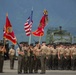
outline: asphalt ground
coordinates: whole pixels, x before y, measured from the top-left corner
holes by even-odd
[[[12,71],[10,68],[10,61],[9,60],[5,60],[4,63],[3,69],[3,73],[0,73],[0,75],[43,75],[45,74],[40,74],[40,69],[37,74],[32,73],[34,74],[28,74],[30,73],[26,74],[21,73],[23,74],[18,74],[17,71],[18,65],[18,61],[16,59],[14,65],[14,69]],[[69,70],[46,70],[46,71],[45,75],[76,75],[76,69],[75,71]]]

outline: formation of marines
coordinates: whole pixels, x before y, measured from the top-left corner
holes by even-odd
[[[63,43],[57,44],[47,44],[46,46],[46,42],[42,42],[41,45],[39,42],[35,42],[35,46],[34,44],[27,45],[29,44],[26,42],[20,42],[20,48],[17,48],[16,50],[18,53],[18,74],[25,73],[25,74],[28,73],[38,73],[39,68],[41,70],[41,74],[42,74],[46,73],[46,69],[53,70],[76,70],[76,44],[61,44]],[[13,69],[14,67],[14,60],[15,52],[14,47],[11,46],[11,49],[9,50],[10,62],[10,69]],[[1,46],[0,44],[0,54],[1,52],[2,54]],[[0,61],[1,61],[1,54],[0,55]],[[1,69],[1,67],[0,68],[0,72],[2,72]],[[1,66],[1,62],[0,62],[0,66]]]
[[[46,73],[46,69],[57,70],[76,70],[76,44],[56,44],[58,45],[54,44],[47,44],[46,46],[46,42],[42,42],[42,44],[41,44],[38,42],[36,42],[35,45],[31,44],[29,46],[26,42],[25,44],[20,43],[20,45],[22,48],[22,50],[19,49],[17,50],[19,55],[18,58],[18,63],[19,61],[18,66],[18,73],[22,73],[23,70],[24,72],[25,73],[38,73],[39,68],[41,70],[41,74],[42,74]],[[21,66],[23,65],[23,67]],[[22,65],[21,64],[22,62]]]

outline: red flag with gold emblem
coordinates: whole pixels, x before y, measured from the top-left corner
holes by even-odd
[[[6,24],[4,26],[4,32],[3,37],[8,40],[10,40],[13,44],[17,44],[17,41],[14,33],[12,29],[12,26],[8,17],[8,15],[6,15]]]
[[[38,27],[37,30],[36,30],[31,33],[35,36],[38,36],[39,37],[44,35],[44,29],[48,21],[48,14],[47,10],[44,10],[43,14],[44,14],[41,19]]]

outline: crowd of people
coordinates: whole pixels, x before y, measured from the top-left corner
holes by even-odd
[[[33,43],[29,45],[28,44],[27,42],[20,42],[19,46],[16,50],[18,54],[18,74],[25,73],[25,74],[28,73],[38,73],[39,68],[41,70],[41,74],[42,74],[46,73],[46,69],[49,70],[76,70],[76,44],[61,44],[63,43],[57,44],[46,44],[46,42],[42,42],[41,45],[39,42],[35,42],[35,46]],[[15,53],[14,45],[11,45],[11,48],[9,49],[10,65],[10,69],[14,69],[14,65]],[[4,50],[3,44],[2,47],[3,47],[1,50],[1,43],[0,46],[0,62],[2,58],[1,55],[1,53],[7,52]],[[0,64],[0,72],[2,72],[1,67],[1,61]],[[1,51],[3,50],[4,52]]]

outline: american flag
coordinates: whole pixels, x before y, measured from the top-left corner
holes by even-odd
[[[32,26],[33,22],[32,19],[33,11],[31,11],[31,15],[27,20],[24,25],[24,29],[26,34],[26,36],[30,36],[31,34]]]
[[[30,21],[30,17],[29,17],[24,25],[24,29],[26,34],[26,36],[30,36],[31,34],[32,25],[33,21]]]

